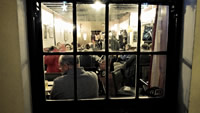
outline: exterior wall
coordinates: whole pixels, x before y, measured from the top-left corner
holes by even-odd
[[[29,65],[27,49],[26,19],[25,0],[1,0],[0,3],[1,18],[0,19],[0,43],[1,41],[0,48],[1,48],[0,53],[1,53],[0,60],[0,87],[1,91],[0,96],[0,113],[31,113],[30,84],[29,75]],[[197,9],[196,9],[196,5],[188,5],[185,3],[185,13],[184,32],[183,51],[181,75],[182,75],[179,82],[180,87],[179,88],[179,106],[181,113],[187,113],[189,110],[189,113],[199,113],[200,111],[199,107],[200,103],[199,98],[200,92],[200,88],[199,84],[200,79],[199,75],[200,71],[199,69],[200,65],[200,54],[199,50],[200,46],[200,11],[200,1],[198,1]],[[193,37],[195,37],[194,50],[194,54],[193,51]],[[195,14],[196,10],[197,10],[196,16],[196,21],[195,19]],[[191,0],[185,0],[185,2],[191,1]],[[195,0],[192,0],[194,2],[191,4],[195,4]],[[195,26],[195,20],[196,24]],[[194,30],[195,27],[195,33]]]
[[[190,89],[190,88],[192,73],[193,49],[195,24],[196,10],[196,0],[184,0],[183,15],[183,20],[184,18],[183,25],[183,35],[183,40],[179,43],[182,43],[182,54],[180,60],[180,73],[178,93],[178,112],[181,113],[188,113],[189,107]]]
[[[17,1],[17,5],[18,23],[18,27],[19,39],[18,43],[20,44],[20,58],[21,66],[20,64],[21,70],[22,84],[24,104],[24,113],[31,113],[31,95],[30,80],[29,63],[28,48],[27,31],[27,23],[26,18],[27,20],[26,11],[26,0],[15,0]]]
[[[198,0],[197,1],[197,11],[196,16],[195,33],[195,37],[194,41],[195,40],[194,44],[193,63],[192,68],[193,66],[192,73],[191,85],[190,94],[189,111],[189,113],[200,113],[200,107],[199,109],[200,103],[200,89],[199,91],[200,87],[200,75],[199,77],[200,73],[200,49],[199,51],[200,45],[200,31],[199,33],[200,29],[200,1]]]
[[[0,23],[1,24],[0,29],[0,49],[1,47],[0,54],[1,52],[0,59],[0,87],[1,91],[0,96],[0,113],[31,113],[30,93],[29,76],[28,60],[27,51],[27,47],[26,26],[26,17],[25,4],[25,0],[1,0],[0,3],[0,8],[1,12]]]

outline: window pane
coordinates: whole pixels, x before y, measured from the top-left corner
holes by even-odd
[[[168,6],[164,6],[160,5],[159,6],[155,5],[150,5],[144,4],[146,5],[142,5],[141,14],[141,51],[167,51],[168,33],[169,11],[169,7]]]
[[[104,55],[80,55],[80,68],[77,69],[77,88],[78,98],[80,99],[84,99],[101,98],[105,98],[106,92],[105,85],[106,75],[106,59]]]
[[[77,48],[78,46],[77,51],[105,51],[105,5],[103,4],[77,4]]]
[[[41,6],[42,12],[41,10],[42,29],[43,50],[45,52],[72,52],[73,48],[72,44],[73,40],[73,32],[72,5],[71,3],[63,2],[43,2]],[[55,47],[54,51],[48,50],[51,48]],[[66,7],[66,9],[63,8]]]
[[[135,85],[136,67],[136,55],[110,55],[109,57],[110,61],[109,68],[110,68],[109,77],[110,95],[112,98],[125,97],[135,97]]]
[[[45,85],[45,89],[46,99],[73,99],[74,91],[74,89],[69,89],[67,95],[64,89],[66,89],[65,85],[66,86],[69,86],[73,88],[74,86],[74,82],[73,77],[71,80],[67,80],[71,82],[69,82],[63,83],[62,81],[68,77],[64,77],[65,74],[64,73],[65,66],[60,64],[59,61],[59,59],[61,55],[44,55],[44,71]],[[55,78],[56,80],[56,85],[55,82]],[[70,98],[69,96],[70,94]]]
[[[44,74],[45,82],[44,80],[45,85],[45,89],[46,99],[74,99],[74,56],[72,55],[45,55],[44,58]],[[80,55],[79,57],[78,55],[76,60],[78,65],[77,66],[77,93],[78,99],[88,99],[105,98],[106,92],[105,85],[106,77],[105,73],[106,69],[105,60],[106,60],[104,55]]]
[[[165,85],[166,69],[166,55],[155,55],[151,56],[147,55],[141,55],[140,58],[140,71],[139,73],[141,77],[139,82],[140,86],[139,85],[140,96],[141,98],[148,97],[160,97],[164,96]]]
[[[113,4],[109,5],[109,50],[110,52],[121,51],[136,51],[137,45],[138,21],[138,5],[134,4]]]

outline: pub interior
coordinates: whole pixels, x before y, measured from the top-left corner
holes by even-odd
[[[164,96],[165,86],[166,60],[166,55],[156,55],[146,54],[139,57],[140,62],[139,66],[141,71],[137,72],[137,52],[147,52],[167,51],[167,43],[168,37],[167,35],[169,10],[168,6],[162,5],[153,5],[143,4],[141,8],[141,13],[140,18],[141,26],[138,26],[138,4],[109,4],[109,25],[105,22],[106,17],[105,4],[95,3],[97,4],[77,4],[76,9],[77,23],[75,27],[73,24],[73,7],[71,3],[63,2],[42,2],[41,9],[42,30],[43,52],[46,53],[73,53],[75,49],[79,52],[85,53],[90,52],[99,52],[99,54],[85,54],[77,55],[80,60],[80,65],[87,71],[92,71],[96,73],[98,77],[99,87],[99,98],[105,98],[106,90],[106,77],[109,77],[109,95],[113,98],[135,98],[135,89],[136,81],[135,77],[137,74],[141,75],[139,87],[140,98],[159,97]],[[58,61],[60,54],[44,55],[44,78],[46,97],[48,100],[54,83],[53,80],[58,77],[63,76],[60,70],[59,71]],[[113,53],[123,53],[121,54],[109,54],[107,58],[105,54],[101,54],[102,52],[106,52],[106,47],[108,47],[108,52]],[[76,26],[76,42],[74,42],[73,32]],[[49,69],[51,62],[54,62],[53,68]],[[138,37],[138,29],[141,29],[140,37]],[[106,26],[108,26],[107,35],[108,39],[106,39]],[[108,68],[106,70],[106,58],[108,61]],[[106,74],[105,70],[109,71],[107,76]],[[150,93],[153,89],[156,93]],[[73,49],[75,44],[77,48]],[[158,70],[154,69],[158,68]]]

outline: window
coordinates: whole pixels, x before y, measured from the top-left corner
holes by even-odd
[[[106,22],[105,17],[106,17],[105,4],[83,4],[79,3],[75,4],[64,2],[42,2],[42,11],[41,15],[42,25],[44,61],[45,70],[45,76],[53,76],[48,73],[60,74],[61,73],[58,66],[58,60],[60,55],[67,53],[79,56],[81,65],[88,71],[93,71],[97,74],[99,82],[99,90],[100,95],[106,96],[106,91],[109,92],[108,97],[118,98],[121,97],[157,97],[164,96],[166,69],[167,50],[169,7],[162,5],[152,5],[142,4],[140,10],[137,4],[109,4],[109,18],[109,26],[105,26]],[[98,69],[100,64],[101,57],[104,57],[105,63],[108,59],[108,67],[103,71],[107,70],[106,76],[99,73],[103,70]],[[76,36],[74,41],[73,34],[73,5],[76,5]],[[46,94],[50,93],[53,82],[46,79],[46,83],[51,84],[46,86]],[[141,10],[140,27],[138,27],[138,11]],[[110,79],[106,87],[105,81],[106,77]],[[108,32],[104,32],[106,27],[108,27]],[[74,87],[74,82],[70,85]],[[141,35],[137,35],[140,31]],[[48,55],[44,55],[47,51]],[[109,87],[109,91],[105,89]],[[65,11],[63,7],[66,7]],[[77,43],[74,43],[75,39]]]
[[[128,3],[118,2],[110,2],[98,3],[82,1],[47,2],[45,1],[36,6],[40,7],[41,16],[35,19],[41,20],[36,25],[36,32],[39,32],[38,38],[37,42],[41,43],[38,48],[38,57],[39,61],[43,61],[38,68],[40,67],[41,78],[43,84],[39,85],[44,86],[43,91],[40,95],[44,94],[46,102],[59,101],[51,96],[52,87],[55,87],[53,80],[59,77],[63,77],[62,68],[63,68],[59,61],[60,56],[64,55],[68,56],[72,55],[74,59],[73,64],[80,60],[80,66],[84,68],[87,71],[91,71],[97,75],[98,85],[98,96],[93,98],[83,96],[86,91],[82,91],[81,87],[88,84],[80,83],[77,70],[73,70],[73,78],[64,85],[70,85],[71,87],[68,92],[72,96],[61,99],[62,101],[73,102],[82,101],[87,102],[92,101],[99,102],[121,100],[129,103],[146,100],[149,102],[150,99],[154,104],[153,99],[157,99],[164,100],[167,93],[166,90],[167,66],[170,61],[169,47],[170,41],[174,37],[169,37],[169,34],[174,32],[169,28],[173,26],[174,21],[170,22],[172,13],[169,11],[173,10],[170,4],[165,3],[163,6],[161,3],[150,4],[133,2]],[[78,69],[77,64],[72,67]]]

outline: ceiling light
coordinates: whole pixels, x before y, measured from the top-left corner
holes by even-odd
[[[102,2],[96,1],[95,3],[91,5],[91,7],[97,10],[99,10],[103,7],[105,6],[101,3]]]

